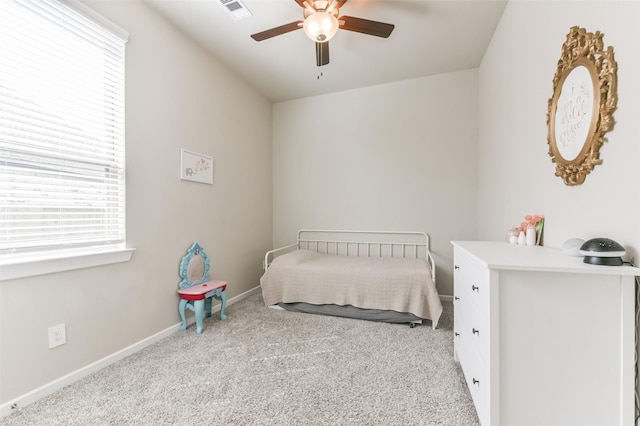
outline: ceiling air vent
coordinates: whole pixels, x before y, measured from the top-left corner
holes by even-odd
[[[234,20],[238,20],[252,16],[252,14],[248,8],[239,0],[219,0],[220,3],[231,16],[232,16]]]

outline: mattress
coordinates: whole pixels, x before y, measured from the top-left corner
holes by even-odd
[[[376,310],[410,314],[420,319],[430,319],[435,328],[442,312],[442,306],[426,260],[420,259],[343,256],[323,254],[308,250],[295,250],[275,258],[260,280],[264,300],[266,305],[302,303],[312,305],[327,305],[350,306],[362,310]]]

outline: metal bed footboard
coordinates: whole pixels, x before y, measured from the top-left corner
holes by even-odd
[[[430,267],[431,277],[434,283],[436,278],[435,273],[435,263],[430,251],[430,238],[427,233],[418,231],[401,231],[397,232],[387,231],[322,230],[313,229],[300,229],[297,234],[297,243],[268,251],[265,255],[263,266],[265,271],[277,255],[283,254],[294,249],[306,249],[325,254],[348,256],[377,257],[417,258],[424,258]]]
[[[271,250],[266,253],[263,262],[263,270],[266,271],[277,254],[279,255],[289,251],[292,251],[294,248],[297,249],[299,248],[299,244],[289,245]]]

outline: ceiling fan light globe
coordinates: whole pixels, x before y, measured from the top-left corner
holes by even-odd
[[[303,23],[303,28],[306,35],[314,42],[325,42],[330,40],[337,33],[339,26],[338,19],[333,14],[325,12],[318,12],[308,16]]]

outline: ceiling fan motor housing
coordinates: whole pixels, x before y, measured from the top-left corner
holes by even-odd
[[[326,11],[328,7],[331,2],[326,0],[307,0],[307,2],[311,8],[315,9],[317,11]],[[306,8],[305,13],[309,10]],[[332,11],[337,9],[338,8],[334,8]],[[305,18],[307,17],[305,14]]]

